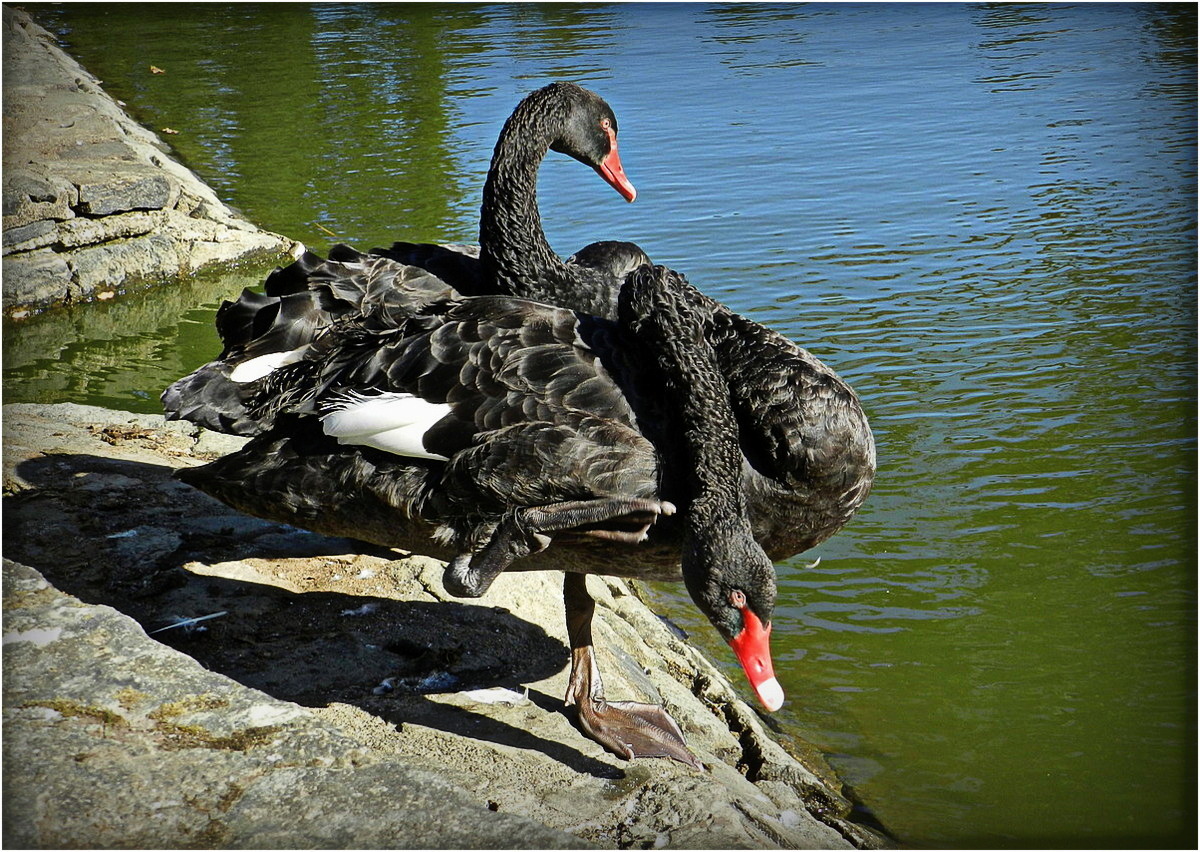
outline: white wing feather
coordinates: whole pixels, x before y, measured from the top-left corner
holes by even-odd
[[[280,367],[303,360],[307,346],[290,351],[270,353],[247,360],[234,367],[229,374],[229,379],[237,383],[248,383],[261,379]]]
[[[372,396],[349,394],[334,402],[321,418],[323,431],[343,444],[366,446],[407,457],[447,460],[445,456],[426,450],[423,441],[424,434],[436,423],[451,412],[447,404],[431,403],[413,395],[402,393],[386,393]]]

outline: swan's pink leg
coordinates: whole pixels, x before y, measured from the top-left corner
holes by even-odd
[[[678,725],[660,706],[633,702],[608,702],[605,698],[592,640],[591,625],[595,604],[586,588],[586,575],[567,572],[564,578],[564,596],[568,633],[571,646],[571,671],[565,704],[576,707],[580,726],[586,734],[619,756],[628,759],[640,757],[668,757],[703,771],[703,767],[687,747]]]

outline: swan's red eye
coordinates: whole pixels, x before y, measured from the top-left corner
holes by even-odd
[[[729,597],[730,602],[733,607],[739,609],[744,609],[747,605],[747,601],[745,595],[742,591],[734,589],[730,592]]]

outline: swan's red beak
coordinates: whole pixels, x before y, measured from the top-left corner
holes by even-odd
[[[743,606],[742,611],[745,628],[729,642],[759,700],[768,711],[778,710],[784,702],[784,693],[774,674],[769,645],[771,623],[764,625],[754,612]]]
[[[600,176],[629,202],[633,202],[636,197],[636,190],[625,174],[619,156],[616,135],[610,126],[603,128],[608,136],[610,144],[610,151],[595,169]]]

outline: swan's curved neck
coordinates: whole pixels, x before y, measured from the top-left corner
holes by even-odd
[[[692,504],[687,514],[687,527],[699,535],[710,535],[718,530],[737,535],[751,533],[741,480],[742,454],[737,440],[738,429],[730,398],[730,388],[707,338],[714,304],[685,282],[667,273],[647,291],[648,299],[635,299],[623,307],[640,337],[652,342],[663,378],[667,397],[675,414],[674,422],[680,433]]]
[[[668,368],[668,397],[676,408],[687,458],[692,497],[690,510],[687,514],[687,526],[695,535],[710,536],[717,532],[733,535],[751,535],[745,499],[741,484],[742,453],[737,442],[738,428],[731,405],[729,387],[719,367],[715,353],[700,332],[698,338],[690,326],[683,326],[685,332],[674,340],[678,344],[665,354],[664,363]]]
[[[690,501],[685,509],[681,561],[683,579],[690,595],[730,644],[761,702],[770,710],[778,709],[784,699],[769,656],[770,619],[774,607],[775,583],[773,566],[754,538],[741,485],[742,458],[729,387],[706,336],[714,314],[682,277],[659,266],[651,270],[644,266],[627,277],[619,306],[622,320],[655,353],[665,385],[665,397],[678,416],[675,424],[682,432]]]
[[[486,278],[496,291],[552,303],[566,273],[565,265],[548,244],[541,225],[536,189],[538,170],[553,140],[552,131],[562,120],[552,101],[531,97],[521,104],[505,125],[497,142],[484,188],[480,224],[480,256]]]

